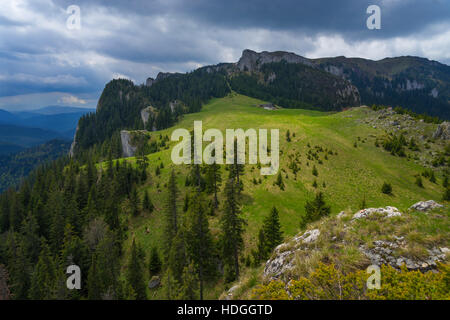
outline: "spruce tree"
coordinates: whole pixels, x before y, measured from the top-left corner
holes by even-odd
[[[417,175],[415,183],[418,187],[422,188],[424,187],[423,184],[422,179],[419,175],[418,177]]]
[[[120,252],[120,247],[118,247],[116,238],[113,232],[107,232],[103,239],[99,242],[95,252],[97,265],[97,274],[101,287],[101,299],[116,299],[120,298],[122,294],[121,289],[121,285],[119,281],[120,273],[120,263],[121,259]]]
[[[331,207],[326,204],[324,200],[324,197],[322,192],[318,192],[315,197],[314,200],[306,202],[305,207],[306,214],[304,218],[303,224],[307,224],[306,223],[315,221],[325,216],[329,215],[331,211]]]
[[[284,191],[285,186],[283,180],[281,173],[282,172],[279,172],[277,178],[276,183],[274,184],[278,185],[281,190]]]
[[[244,248],[243,235],[246,222],[240,215],[240,211],[237,192],[236,181],[232,178],[227,181],[224,192],[225,192],[225,196],[224,211],[220,219],[221,235],[221,241],[222,245],[224,262],[228,266],[227,270],[234,273],[228,277],[229,280],[239,278],[239,255]]]
[[[162,263],[159,256],[158,251],[156,247],[152,247],[149,259],[149,273],[150,277],[153,276],[157,274],[161,271]]]
[[[37,263],[32,274],[31,281],[31,285],[29,294],[29,298],[35,300],[47,300],[55,298],[57,283],[57,269],[56,271],[57,266],[55,265],[54,258],[51,256],[49,246],[44,242],[42,246],[42,249]]]
[[[39,227],[36,218],[30,213],[27,217],[22,223],[21,234],[22,232],[22,245],[26,255],[30,260],[31,263],[36,263],[40,254],[41,250],[40,245],[40,240],[38,231]]]
[[[189,208],[189,195],[190,194],[186,193],[184,198],[183,211],[183,212],[187,212],[187,211]]]
[[[168,184],[168,193],[166,201],[164,220],[163,251],[163,258],[166,276],[166,286],[168,299],[172,298],[176,295],[175,291],[183,269],[185,265],[184,262],[185,261],[183,232],[179,232],[177,206],[177,200],[179,193],[176,183],[175,171],[172,169]]]
[[[177,299],[182,300],[194,300],[198,298],[198,283],[197,274],[193,265],[194,264],[190,264],[190,265],[185,267],[183,271],[181,285],[178,292]]]
[[[178,284],[182,282],[182,276],[184,268],[187,264],[187,254],[186,231],[184,225],[183,225],[178,228],[177,233],[173,239],[171,248],[170,249],[169,256],[167,264],[167,268],[171,270],[171,273]]]
[[[392,188],[391,184],[384,182],[381,189],[382,193],[390,195],[391,193],[392,195]],[[421,182],[421,178],[419,177],[420,178],[420,182]]]
[[[435,183],[436,183],[436,179],[434,171],[430,170],[430,176],[429,178],[430,182]]]
[[[151,201],[147,190],[144,195],[143,206],[144,209],[149,212],[153,212],[154,207],[152,202]]]
[[[244,164],[239,164],[238,161],[238,152],[237,139],[235,138],[233,146],[234,152],[234,160],[233,164],[230,166],[230,177],[231,177],[235,180],[237,192],[239,195],[243,189],[243,184],[241,180],[240,181],[240,176],[244,174]]]
[[[254,257],[255,261],[259,262],[267,258],[266,244],[265,233],[264,235],[264,230],[265,229],[261,228],[258,234],[258,238],[257,249],[254,255]]]
[[[144,279],[143,268],[143,264],[142,257],[139,251],[140,251],[136,243],[135,239],[133,239],[131,249],[130,257],[129,257],[127,273],[126,277],[128,283],[136,294],[136,300],[147,300],[146,289],[146,285]]]
[[[129,200],[130,200],[131,212],[134,217],[138,216],[140,212],[139,196],[138,195],[136,188],[133,188],[131,192]]]
[[[314,165],[312,170],[312,174],[317,177],[318,175],[318,171],[315,165]]]
[[[168,193],[166,203],[164,225],[164,260],[168,261],[168,256],[171,248],[172,242],[177,233],[178,229],[177,199],[179,194],[179,191],[177,187],[176,180],[175,172],[176,171],[172,170],[170,176],[168,184]]]
[[[218,207],[218,195],[217,197],[222,182],[222,178],[221,174],[220,167],[217,163],[214,162],[213,164],[207,165],[206,182],[207,187],[207,191],[214,194],[214,205],[217,210]]]
[[[269,215],[265,218],[263,226],[264,233],[265,239],[265,246],[267,251],[270,252],[278,245],[282,242],[283,238],[283,234],[281,230],[281,226],[279,221],[279,217],[278,210],[274,206]]]
[[[99,270],[97,262],[97,256],[95,252],[92,256],[91,264],[88,273],[87,283],[88,293],[88,299],[91,300],[100,300],[103,288],[102,288],[99,274]]]
[[[443,200],[446,201],[450,201],[450,188],[448,187],[446,188],[445,188],[443,196]]]
[[[213,259],[214,253],[214,245],[209,227],[207,215],[207,209],[203,198],[200,193],[196,193],[192,200],[192,202],[187,217],[187,228],[186,233],[187,249],[189,257],[197,274],[199,285],[200,299],[203,300],[203,293],[204,283],[207,278],[213,274],[214,268],[214,263]]]
[[[8,258],[8,263],[10,275],[11,285],[11,289],[14,299],[21,300],[29,298],[28,292],[30,285],[30,274],[32,271],[32,266],[27,256],[23,246],[19,238],[18,239],[18,234],[14,232],[10,232],[8,236],[7,243],[8,250],[7,254]]]

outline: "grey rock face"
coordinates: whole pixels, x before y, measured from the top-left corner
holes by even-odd
[[[281,275],[294,267],[294,253],[299,250],[302,245],[307,245],[312,244],[317,241],[317,240],[320,235],[319,229],[312,229],[314,230],[309,230],[302,234],[297,236],[293,239],[291,248],[288,244],[284,243],[276,247],[274,251],[275,254],[273,258],[269,259],[266,263],[264,270],[264,276],[276,278],[281,276]]]
[[[122,147],[123,156],[126,157],[133,157],[135,154],[137,148],[131,145],[131,136],[129,131],[123,130],[120,133],[121,137]]]
[[[398,236],[394,234],[386,238],[376,240],[369,244],[361,238],[358,243],[359,251],[373,264],[380,266],[384,264],[399,269],[404,265],[408,270],[418,270],[423,272],[433,270],[437,270],[438,262],[447,261],[450,254],[450,249],[446,247],[429,246],[425,248],[426,252],[419,257],[410,251],[411,245],[403,236]],[[321,241],[319,241],[321,234],[320,229],[311,229],[276,247],[271,258],[266,262],[264,270],[264,276],[273,279],[279,279],[286,280],[290,272],[295,268],[297,259],[301,259],[302,255],[306,257],[320,251]],[[397,208],[391,206],[387,206],[383,208],[370,208],[361,210],[353,215],[353,221],[366,218],[373,214],[379,214],[386,219],[392,217],[403,215]],[[424,202],[420,202],[414,205],[422,208],[428,208],[435,207],[440,205],[431,200]],[[331,242],[341,241],[345,245],[347,240],[340,235],[334,235],[332,238],[329,234]],[[357,225],[354,223],[350,225],[344,224],[344,235],[346,229]],[[324,243],[327,243],[327,232],[323,230]],[[391,223],[387,220],[379,220],[372,223]],[[344,210],[339,214],[337,219],[345,215]]]
[[[426,201],[421,201],[416,203],[409,208],[412,209],[419,211],[426,211],[437,208],[443,207],[443,205],[437,203],[433,200],[430,200]]]
[[[151,87],[155,81],[156,80],[150,77],[148,78],[147,78],[146,82],[146,86]]]
[[[79,126],[77,125],[73,141],[70,148],[69,155],[71,157],[75,156],[74,155],[74,151],[76,146],[76,136],[79,129]]]
[[[394,253],[395,250],[400,248],[406,246],[406,242],[403,237],[394,237],[394,241],[388,241],[380,240],[374,241],[374,248],[369,248],[365,245],[360,246],[360,250],[371,262],[371,263],[379,266],[383,265],[389,265],[398,269],[404,264],[408,270],[419,270],[423,272],[436,269],[437,265],[437,262],[444,261],[446,257],[447,248],[433,248],[428,250],[428,257],[422,258],[422,259],[403,256],[396,256]]]
[[[240,287],[240,284],[238,284],[233,286],[227,291],[227,295],[225,296],[225,300],[232,300],[235,293]]]
[[[147,107],[147,108],[141,110],[141,119],[145,126],[148,121],[150,114],[150,110],[149,108],[151,107]]]
[[[436,130],[433,135],[434,140],[435,139],[450,140],[450,122],[446,122],[448,121],[441,123]]]
[[[328,72],[335,75],[340,77],[344,77],[344,71],[342,67],[338,67],[333,65],[329,65],[324,68],[327,72]]]
[[[305,233],[300,236],[295,237],[294,239],[298,244],[301,240],[302,243],[312,243],[316,241],[320,235],[320,233],[319,229],[315,229],[307,231]]]
[[[396,207],[388,206],[384,208],[371,208],[363,209],[359,211],[353,216],[352,220],[358,219],[365,218],[373,214],[374,213],[378,213],[383,215],[387,218],[393,217],[396,216],[401,216],[402,214]]]
[[[151,106],[149,106],[141,110],[141,119],[144,124],[144,128],[145,127],[150,117],[151,116],[155,116],[155,115],[157,112],[157,110]],[[154,124],[153,127],[152,126],[151,131],[156,131],[156,127]]]
[[[159,287],[161,283],[160,277],[156,276],[153,276],[151,280],[149,281],[148,286],[151,290],[152,289]]]
[[[243,51],[242,56],[238,62],[237,65],[240,71],[255,71],[260,69],[262,65],[268,63],[285,61],[288,63],[301,63],[309,66],[314,67],[314,66],[308,59],[295,54],[294,53],[277,51],[279,52],[269,52],[265,51],[260,53],[247,49]]]

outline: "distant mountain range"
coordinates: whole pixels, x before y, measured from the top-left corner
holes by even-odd
[[[88,113],[96,110],[90,109],[73,107],[57,106],[49,106],[37,110],[10,112],[4,110],[0,110],[0,154],[7,154],[37,145],[41,144],[53,139],[70,140],[73,138],[78,121],[81,116]]]
[[[7,155],[0,155],[0,193],[8,188],[16,185],[34,169],[41,165],[57,158],[61,156],[66,155],[70,146],[70,141],[55,140],[51,140],[46,143],[31,147],[17,152],[13,152]]]

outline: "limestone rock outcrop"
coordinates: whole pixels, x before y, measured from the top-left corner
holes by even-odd
[[[126,130],[122,130],[120,133],[122,146],[123,157],[132,157],[135,155],[137,148],[137,147],[131,145],[131,137],[130,132]]]
[[[439,204],[433,200],[430,200],[426,201],[421,201],[416,203],[409,208],[415,210],[420,211],[427,211],[432,209],[439,208],[443,207],[443,205]]]

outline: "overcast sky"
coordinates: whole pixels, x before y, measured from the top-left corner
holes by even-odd
[[[142,84],[148,76],[155,77],[159,71],[187,72],[204,65],[237,61],[243,49],[262,51],[286,50],[311,58],[341,55],[374,59],[403,55],[416,55],[450,64],[450,0],[203,0],[122,0],[0,0],[0,108],[9,110],[30,109],[54,104],[87,107],[95,107],[100,93],[106,83],[113,78],[125,77]],[[371,3],[381,7],[381,30],[368,30],[366,26],[367,8]],[[66,11],[71,4],[80,7],[81,28],[71,30],[65,25],[69,15]]]

